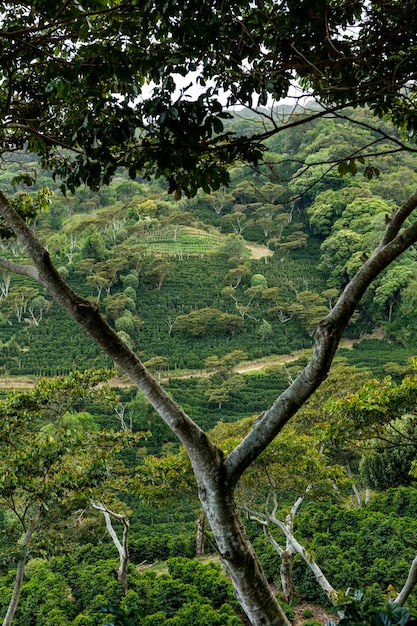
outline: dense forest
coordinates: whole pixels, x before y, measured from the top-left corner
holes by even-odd
[[[39,202],[43,207],[31,224],[51,254],[61,274],[86,297],[98,303],[111,325],[139,354],[191,416],[224,447],[247,428],[248,415],[257,415],[304,365],[312,346],[314,329],[379,236],[387,214],[417,182],[416,157],[391,154],[377,158],[378,175],[371,178],[325,166],[336,150],[338,158],[375,140],[380,132],[396,134],[386,123],[371,131],[367,110],[351,110],[349,120],[329,117],[270,141],[265,162],[257,168],[236,164],[229,187],[188,200],[172,201],[162,180],[127,179],[122,170],[111,184],[95,193],[82,188],[65,197],[47,170],[37,175],[34,187],[28,192],[18,177],[22,167],[38,171],[37,159],[31,154],[13,153],[1,173],[1,186],[17,203]],[[4,615],[11,596],[28,506],[38,505],[43,514],[33,533],[15,620],[18,625],[100,625],[105,618],[95,610],[103,606],[143,625],[205,624],[227,626],[245,623],[230,584],[218,565],[213,542],[198,506],[188,464],[173,435],[137,391],[113,369],[98,378],[111,378],[116,388],[97,394],[97,368],[113,365],[41,288],[3,270],[1,276],[1,366],[4,381],[35,381],[44,376],[66,375],[51,384],[55,395],[42,404],[42,388],[4,395],[0,408],[2,429],[18,428],[21,440],[14,452],[4,450],[1,471],[2,534],[1,611]],[[379,606],[401,589],[415,555],[417,500],[412,478],[416,448],[414,408],[417,380],[414,371],[417,270],[414,266],[415,250],[411,249],[372,285],[347,331],[348,345],[342,349],[325,387],[282,435],[280,451],[269,449],[241,483],[238,502],[249,534],[289,619],[295,617],[293,606],[301,602],[329,610],[334,601],[307,564],[309,558],[320,567],[332,590],[363,589],[368,603]],[[112,522],[119,537],[129,520],[127,576],[123,585],[117,575],[117,547],[108,532]],[[259,116],[238,114],[228,124],[242,132],[259,123]],[[1,251],[13,261],[26,258],[16,240],[4,239]],[[88,433],[95,441],[94,469],[81,454]],[[74,456],[88,481],[69,476],[66,454]],[[376,405],[365,426],[365,395]],[[284,553],[291,561],[290,583],[283,576]],[[306,626],[315,626],[311,607],[300,618]],[[45,500],[42,474],[49,476],[49,505]],[[111,455],[114,468],[110,474],[99,465]],[[60,441],[62,420],[71,435]],[[25,411],[26,424],[21,423],[14,411]],[[294,539],[310,557],[294,549]],[[106,441],[103,432],[112,432],[113,442]],[[413,595],[407,603],[417,609]],[[82,378],[71,382],[76,370]]]

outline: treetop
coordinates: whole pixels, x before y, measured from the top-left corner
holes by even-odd
[[[2,93],[0,97],[0,150],[4,153],[25,148],[41,156],[43,165],[62,178],[62,191],[85,184],[94,189],[109,182],[119,165],[127,168],[131,177],[164,176],[172,193],[193,196],[199,187],[208,192],[228,183],[227,166],[240,158],[255,165],[262,156],[264,140],[288,126],[304,123],[306,115],[298,108],[278,117],[263,107],[292,94],[295,85],[318,103],[311,109],[311,118],[348,106],[368,105],[377,116],[388,116],[412,139],[417,122],[414,103],[415,62],[413,52],[416,42],[416,1],[373,2],[338,0],[302,1],[258,0],[252,4],[238,0],[226,3],[189,0],[180,4],[174,0],[149,2],[101,0],[63,4],[52,1],[2,3],[0,27]],[[227,121],[239,106],[257,109],[260,123],[255,133],[240,136],[228,130]]]

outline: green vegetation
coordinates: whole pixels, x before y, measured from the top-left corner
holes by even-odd
[[[171,255],[208,254],[216,252],[223,242],[223,238],[218,234],[212,234],[200,230],[182,226],[175,227],[166,227],[155,232],[150,232],[142,236],[140,240],[144,253],[153,253]]]
[[[342,624],[405,625],[417,611],[414,588],[417,578],[415,488],[417,472],[416,273],[416,1],[309,0],[206,2],[90,0],[86,2],[6,2],[1,12],[0,171],[0,373],[10,377],[67,374],[0,398],[0,606],[4,625],[100,626],[103,622],[147,626],[289,626],[297,599],[337,606]],[[357,343],[334,358],[344,333]],[[105,385],[110,366],[119,386],[117,394]],[[247,362],[256,359],[263,369],[246,374]],[[191,558],[217,553],[206,565]],[[303,626],[319,626],[308,611]],[[279,104],[283,97],[295,97],[295,106]],[[136,387],[123,388],[126,374]]]
[[[56,191],[49,199],[49,210],[36,217],[36,226],[62,275],[83,295],[97,300],[111,324],[139,351],[145,361],[163,355],[168,370],[187,368],[203,369],[205,360],[216,353],[219,357],[238,348],[244,350],[250,359],[285,353],[312,345],[311,333],[318,321],[331,309],[346,281],[363,261],[393,206],[396,176],[402,175],[409,185],[416,184],[414,155],[379,157],[379,163],[386,181],[348,176],[338,179],[337,189],[318,184],[301,199],[291,201],[293,180],[271,184],[266,166],[259,166],[257,178],[248,186],[244,181],[248,171],[242,166],[236,167],[228,194],[181,200],[181,211],[159,183],[142,181],[123,195],[120,190],[128,183],[122,172],[102,196],[80,189],[73,197],[63,198],[53,180],[43,173],[42,183]],[[111,364],[45,293],[26,279],[1,272],[0,366],[6,375],[51,375],[71,372],[72,368],[107,367]],[[378,348],[394,352],[388,360],[402,366],[415,349],[414,256],[412,249],[376,281],[365,297],[347,332],[353,338],[379,327],[391,342]],[[295,138],[287,147],[290,157],[304,157],[312,145],[326,144],[328,133],[341,133],[349,121],[326,119],[311,127],[300,145],[296,129],[287,132]],[[221,217],[234,215],[237,205],[250,224],[241,234],[229,234]],[[0,177],[0,183],[18,199],[24,188],[13,188],[10,182],[20,168],[12,160]],[[11,260],[22,258],[16,242],[4,243],[5,253]],[[260,259],[249,257],[248,243],[259,245]],[[349,113],[353,119],[370,122],[371,117],[362,111]],[[358,142],[372,139],[372,131],[362,129]],[[213,323],[203,322],[204,311],[213,309]],[[182,225],[186,214],[192,216],[193,226]],[[271,144],[279,152],[280,144],[275,137]],[[374,362],[379,375],[382,358]],[[57,339],[53,347],[48,339],[51,335]],[[58,213],[61,217],[57,228],[54,221]],[[352,137],[342,139],[351,147]]]
[[[337,189],[324,190],[292,204],[297,220],[286,221],[270,206],[272,224],[280,220],[280,236],[261,215],[264,205],[254,200],[274,191],[273,184],[267,188],[262,168],[245,211],[249,224],[242,235],[227,234],[232,223],[221,218],[234,213],[237,200],[244,202],[238,167],[235,183],[219,215],[210,204],[220,200],[203,196],[180,202],[193,214],[194,226],[176,224],[177,207],[157,183],[142,181],[126,202],[120,200],[124,176],[110,185],[103,200],[82,191],[65,200],[58,192],[50,198],[49,210],[36,216],[36,229],[45,240],[60,271],[79,292],[97,301],[112,326],[137,350],[156,377],[170,376],[166,389],[204,431],[231,428],[236,435],[237,421],[262,412],[307,363],[307,356],[282,365],[272,365],[274,357],[312,346],[311,330],[332,307],[356,257],[339,241],[345,220],[361,254],[375,230],[372,214],[387,210],[378,180],[341,179]],[[36,623],[97,626],[107,619],[93,609],[117,602],[120,620],[154,624],[206,623],[227,626],[242,623],[229,591],[222,602],[204,594],[196,583],[205,576],[188,560],[188,580],[174,576],[169,559],[195,556],[198,510],[191,481],[178,498],[181,481],[175,486],[176,503],[163,491],[148,495],[136,485],[136,496],[125,493],[120,510],[130,511],[128,592],[125,598],[115,577],[115,550],[104,532],[103,521],[88,506],[69,535],[70,516],[60,531],[72,553],[57,547],[57,538],[31,549],[16,615],[17,623],[26,623],[36,607]],[[363,458],[351,457],[350,468],[363,491],[366,477],[371,488],[395,487],[379,509],[375,495],[362,509],[346,510],[353,500],[347,484],[342,488],[340,501],[332,502],[321,488],[307,496],[294,522],[298,536],[337,591],[357,586],[378,607],[383,606],[388,586],[399,591],[414,557],[414,478],[409,474],[416,450],[389,452],[376,442]],[[52,375],[112,364],[44,292],[25,279],[2,273],[0,309],[1,366],[5,375]],[[371,289],[346,334],[356,338],[377,328],[389,339],[364,339],[339,353],[343,364],[358,368],[361,377],[392,375],[398,382],[413,369],[409,358],[415,354],[412,256],[411,252]],[[156,482],[163,465],[152,465],[152,455],[177,452],[177,440],[136,390],[119,388],[120,401],[116,410],[87,404],[96,428],[117,428],[124,423],[137,432],[150,431],[153,435],[139,449],[121,453],[129,472],[139,463]],[[273,447],[268,455],[269,479],[276,483],[281,519],[311,480],[299,466],[289,470],[293,457],[311,459],[313,443],[288,430],[288,457],[283,474],[273,462]],[[267,539],[261,536],[255,521],[249,521],[246,526],[270,582],[281,588],[280,557]],[[294,555],[292,569],[294,598],[326,604],[328,600],[299,556]],[[11,539],[3,545],[2,594],[5,608],[13,586]],[[260,501],[252,500],[252,481],[256,486],[256,496],[268,497],[260,477],[247,477],[243,502],[259,514]],[[264,370],[237,375],[236,368],[253,359],[264,359]],[[320,142],[335,122],[328,120],[308,132]],[[5,251],[11,260],[24,258],[11,240]],[[341,258],[330,270],[326,257],[333,245]],[[184,368],[206,374],[199,377],[174,378]],[[249,244],[263,245],[260,260],[249,256]],[[326,203],[340,213],[329,216],[329,225],[317,221],[326,215]],[[355,383],[345,374],[341,391],[355,390]],[[206,529],[205,551],[213,551],[213,537]],[[5,513],[2,528],[10,529],[10,515]],[[407,174],[411,179],[414,159],[409,157]],[[282,459],[284,439],[279,438],[279,453]],[[299,480],[292,485],[288,472]],[[341,228],[331,226],[336,218]]]

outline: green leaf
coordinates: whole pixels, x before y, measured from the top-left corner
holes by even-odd
[[[212,118],[212,122],[213,128],[215,133],[219,134],[223,131],[224,127],[222,122],[221,121],[218,117],[214,117]]]

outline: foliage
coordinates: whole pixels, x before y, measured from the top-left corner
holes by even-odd
[[[375,494],[374,496],[367,505],[367,509],[391,515],[403,516],[413,518],[417,518],[417,490],[411,486],[408,487],[402,486],[394,488],[390,488],[380,493]]]
[[[92,613],[111,615],[110,621],[107,621],[106,626],[140,626],[140,625],[132,611],[127,611],[115,606],[109,605],[102,605],[93,610]]]
[[[272,2],[259,5],[236,2],[229,6],[195,3],[186,10],[172,2],[168,8],[158,3],[149,10],[132,2],[123,5],[96,1],[86,10],[70,7],[56,13],[53,3],[45,8],[46,15],[60,27],[63,37],[57,42],[44,25],[37,31],[28,30],[15,50],[6,36],[3,42],[6,58],[20,57],[19,71],[3,73],[9,99],[4,101],[3,146],[10,151],[26,145],[41,155],[45,163],[61,175],[70,191],[85,181],[93,190],[110,180],[119,165],[126,165],[133,180],[139,171],[145,178],[154,174],[168,178],[170,190],[194,195],[199,187],[210,193],[230,181],[225,167],[242,157],[256,165],[263,153],[261,143],[280,128],[267,119],[264,132],[232,134],[225,125],[232,115],[226,108],[237,103],[252,107],[286,96],[295,78],[326,106],[334,107],[368,103],[376,117],[389,117],[411,138],[416,125],[410,105],[413,99],[412,54],[414,39],[414,6],[411,1],[392,17],[385,5],[362,11],[362,2],[323,2],[316,12],[290,4],[278,12]],[[340,172],[354,172],[361,164],[369,178],[379,173],[361,154],[340,152]],[[18,6],[5,18],[4,31],[20,30],[26,23],[25,6]],[[46,67],[31,64],[34,48],[43,56],[53,49],[53,61]],[[74,151],[74,156],[54,152],[56,145]],[[125,200],[133,190],[120,187],[118,197]],[[42,11],[35,6],[34,23],[42,24]],[[377,41],[370,35],[378,24],[382,36]],[[218,94],[223,91],[229,94],[226,107]],[[251,32],[251,44],[245,42],[241,32]],[[149,82],[154,84],[148,96],[143,86]],[[26,122],[36,116],[36,131]],[[184,75],[190,83],[185,89],[180,83]],[[7,120],[10,110],[15,115],[12,124]],[[152,42],[147,39],[149,31],[155,33]],[[388,52],[384,41],[391,41]],[[191,86],[199,90],[194,96]]]
[[[379,602],[386,596],[387,588],[391,585],[394,593],[399,590],[406,579],[410,565],[415,555],[415,544],[416,522],[414,518],[392,513],[387,515],[382,510],[378,511],[372,510],[372,500],[370,505],[357,509],[344,510],[335,506],[315,503],[307,503],[298,516],[297,529],[309,551],[313,553],[317,561],[335,589],[346,589],[351,584],[358,588],[360,584],[368,596],[372,593]],[[323,602],[324,598],[318,592],[317,584],[301,564],[296,563],[294,569],[295,586],[307,600]],[[278,570],[271,574],[277,576]]]
[[[339,603],[334,610],[338,612],[341,616],[337,623],[347,626],[357,626],[361,625],[365,626],[404,626],[408,623],[410,616],[410,610],[406,607],[399,607],[395,603],[389,602],[383,607],[375,607],[367,605],[364,595],[362,591],[356,591],[350,596],[349,591],[341,597]],[[329,621],[327,626],[334,626],[335,622]]]
[[[293,607],[289,605],[282,601],[280,601],[280,605],[284,612],[287,618],[292,621],[294,619],[295,615],[295,611]]]
[[[177,558],[168,560],[169,575],[163,574],[158,578],[144,575],[139,583],[145,596],[141,598],[131,590],[120,607],[103,605],[97,608],[93,612],[111,615],[110,621],[105,624],[117,626],[151,624],[159,623],[168,626],[204,625],[237,626],[243,622],[235,614],[229,603],[235,606],[235,602],[231,600],[231,583],[222,575],[218,566],[213,564],[203,565],[194,560]]]
[[[233,490],[244,471],[259,456],[326,376],[339,340],[364,291],[376,277],[374,288],[363,301],[364,322],[383,321],[391,335],[406,343],[414,324],[401,333],[399,314],[413,315],[415,273],[392,263],[416,241],[416,226],[405,219],[417,204],[416,194],[399,210],[377,193],[354,196],[334,218],[336,229],[319,223],[323,267],[333,295],[310,280],[311,257],[305,248],[310,236],[305,209],[322,190],[340,191],[361,168],[369,184],[384,171],[372,159],[415,149],[415,2],[389,4],[324,0],[319,3],[263,2],[142,3],[93,0],[86,9],[78,4],[18,4],[3,13],[1,38],[3,45],[0,151],[14,154],[23,149],[38,154],[42,169],[50,168],[63,194],[83,186],[98,192],[124,166],[131,178],[164,177],[176,199],[196,197],[199,189],[211,194],[230,182],[229,166],[243,160],[256,168],[256,176],[264,176],[271,162],[259,165],[269,140],[286,128],[306,127],[295,132],[301,158],[286,155],[286,177],[269,168],[276,181],[293,179],[278,192],[261,181],[259,201],[242,169],[231,198],[219,203],[226,213],[217,219],[217,225],[238,235],[245,231],[275,250],[275,268],[299,249],[307,260],[307,272],[295,278],[284,274],[278,288],[268,273],[228,256],[223,289],[218,275],[214,298],[202,279],[199,291],[185,307],[173,287],[163,326],[168,325],[167,337],[141,357],[148,361],[164,355],[164,347],[183,332],[187,364],[195,367],[212,354],[222,355],[243,347],[237,335],[244,332],[257,342],[259,322],[265,319],[262,345],[252,347],[252,355],[289,347],[294,326],[305,344],[318,323],[317,347],[307,367],[258,420],[240,448],[225,455],[164,391],[135,355],[147,341],[147,331],[141,309],[144,299],[122,291],[121,271],[140,273],[141,296],[154,291],[153,309],[159,306],[174,264],[162,255],[141,256],[132,241],[158,221],[160,225],[195,224],[190,207],[171,208],[169,200],[151,197],[142,202],[143,189],[126,185],[112,191],[83,195],[84,210],[93,212],[69,227],[69,246],[56,231],[53,249],[70,283],[78,271],[87,275],[78,297],[58,276],[47,251],[0,192],[0,211],[30,254],[35,267],[27,266],[19,246],[9,246],[1,267],[37,279],[140,386],[188,450],[199,485],[201,500],[219,544],[228,544],[221,553],[249,619],[260,609],[259,621],[286,623],[242,531],[234,507]],[[201,618],[198,593],[186,583],[160,576],[146,598],[159,601],[156,621]],[[5,275],[1,285],[5,308],[4,326],[27,324],[38,326],[48,305],[45,295],[23,290],[15,297]],[[341,134],[354,123],[359,127],[353,149],[345,132],[343,142],[334,141],[344,108],[367,104],[374,116],[396,122],[401,132],[371,125],[354,113]],[[310,109],[284,108],[269,112],[258,108],[288,95],[295,84],[316,98]],[[50,470],[55,436],[36,432],[38,466]],[[239,103],[253,112],[254,129],[242,133],[229,110]],[[16,369],[20,368],[26,344],[15,334],[4,343]],[[308,133],[310,120],[320,119],[322,136],[330,115],[329,137],[316,143]],[[10,490],[15,491],[14,465],[31,466],[21,442],[18,459],[12,458]],[[46,221],[46,234],[64,219],[57,205]],[[207,341],[203,350],[192,352],[188,335]],[[365,400],[382,415],[385,401],[372,401]],[[103,310],[112,326],[97,312],[103,291]],[[333,307],[334,291],[348,286]],[[64,475],[73,463],[62,454]],[[406,289],[406,297],[399,307],[399,285]],[[279,139],[268,147],[283,155]],[[32,522],[50,498],[43,496]],[[67,453],[71,444],[64,437],[59,446]],[[221,352],[216,346],[226,338],[230,344]],[[144,621],[149,623],[154,607],[149,605]],[[251,273],[266,278],[250,284]],[[359,415],[360,431],[368,429]],[[351,560],[351,575],[358,568]],[[16,254],[19,264],[9,261]]]
[[[46,211],[49,205],[50,199],[52,192],[49,188],[41,187],[39,191],[35,194],[21,193],[16,196],[13,201],[13,206],[18,213],[24,220],[31,221],[42,211]],[[5,224],[3,218],[0,221],[0,235],[2,239],[8,239],[15,236],[14,232]],[[19,182],[19,180],[15,180],[14,182]],[[30,180],[28,184],[32,184]]]
[[[24,568],[29,550],[33,553],[55,553],[71,543],[71,532],[64,532],[71,515],[86,506],[88,499],[106,486],[111,486],[111,464],[115,464],[115,455],[124,447],[129,447],[143,436],[126,433],[101,432],[96,428],[91,431],[85,429],[91,422],[88,415],[82,412],[78,421],[74,408],[84,402],[94,400],[101,403],[115,403],[116,395],[104,384],[112,373],[108,371],[92,371],[82,374],[77,372],[65,378],[43,380],[30,392],[12,392],[0,401],[0,444],[1,452],[0,475],[0,505],[5,513],[4,530],[16,537],[2,554],[10,563],[17,562],[19,568]],[[15,592],[20,594],[21,582],[16,576]],[[36,571],[33,559],[30,564],[30,571]],[[18,535],[24,532],[23,541]]]
[[[410,154],[401,161],[395,156],[385,168],[386,189],[358,180],[344,181],[340,189],[327,189],[316,195],[310,206],[307,200],[295,201],[294,216],[282,231],[281,242],[289,241],[299,227],[308,238],[308,250],[295,250],[283,260],[281,252],[257,261],[247,259],[244,239],[236,237],[226,239],[215,255],[202,250],[186,250],[197,235],[195,230],[185,227],[166,232],[166,237],[181,246],[170,251],[168,268],[164,249],[164,219],[176,213],[175,205],[166,200],[166,192],[151,181],[141,188],[141,197],[157,207],[156,212],[128,218],[126,206],[120,203],[97,207],[87,215],[86,196],[79,191],[73,201],[65,200],[69,215],[63,222],[62,231],[51,236],[47,215],[39,214],[36,225],[58,265],[73,286],[86,296],[100,298],[112,324],[127,334],[131,345],[145,351],[145,360],[161,354],[169,358],[169,367],[200,367],[207,356],[236,349],[244,349],[250,358],[292,350],[312,343],[309,333],[334,304],[336,295],[326,289],[325,279],[340,287],[351,270],[362,263],[360,257],[376,233],[371,219],[361,219],[361,213],[379,207],[382,227],[392,204],[391,170],[411,181],[415,171],[414,158]],[[61,374],[77,367],[105,366],[109,363],[56,306],[48,301],[40,316],[30,303],[46,293],[34,290],[24,278],[14,278],[9,287],[10,275],[1,280],[0,308],[4,321],[0,328],[3,351],[0,362],[8,373]],[[410,347],[414,342],[413,255],[408,254],[378,281],[349,332],[355,336],[382,323],[388,336]],[[191,336],[185,331],[175,333],[176,318],[181,329],[183,317],[203,308],[215,308],[223,314],[240,316],[239,332],[234,335],[220,325],[215,332],[202,333],[190,349]],[[358,256],[349,248],[342,255],[342,247],[337,243],[339,258],[330,271],[319,244],[325,247],[338,232],[332,223],[341,221],[360,236]],[[280,205],[264,203],[281,185],[265,182],[266,175],[260,168],[258,178],[251,185],[252,192],[260,201],[252,204],[250,219],[258,220],[263,211],[277,212]],[[334,123],[327,119],[311,126],[308,139],[315,145],[324,142]],[[207,219],[206,201],[202,195],[195,200],[181,201],[198,219]],[[58,351],[46,350],[49,330],[46,325],[66,348]],[[231,294],[223,293],[218,276],[224,276],[226,285],[240,283]],[[336,131],[345,137],[350,120],[338,120]],[[22,253],[10,241],[5,254],[11,258]],[[222,242],[221,234],[201,230],[201,236]],[[256,294],[250,288],[259,275],[265,278],[255,287],[263,290]],[[4,173],[5,187],[17,164],[8,162],[9,178]],[[63,201],[56,193],[49,198],[52,208]],[[327,227],[320,227],[319,217],[325,215]],[[316,267],[319,253],[322,257],[321,271]],[[238,179],[230,184],[232,190],[241,184]],[[364,113],[360,119],[370,123],[372,119]],[[45,174],[44,179],[53,187],[55,182]],[[116,181],[109,188],[116,190],[121,183]],[[89,251],[98,258],[83,258]],[[147,247],[153,236],[155,241],[153,249]],[[306,139],[301,150],[306,151],[309,145]],[[295,137],[296,129],[288,129],[289,134]],[[373,133],[363,130],[369,140]],[[262,235],[258,241],[269,243]],[[129,285],[136,293],[125,291]],[[127,321],[128,310],[134,318]],[[252,231],[245,231],[245,236],[250,237]],[[116,265],[122,259],[125,267]],[[311,226],[318,233],[312,236]],[[236,202],[241,199],[236,190]]]

